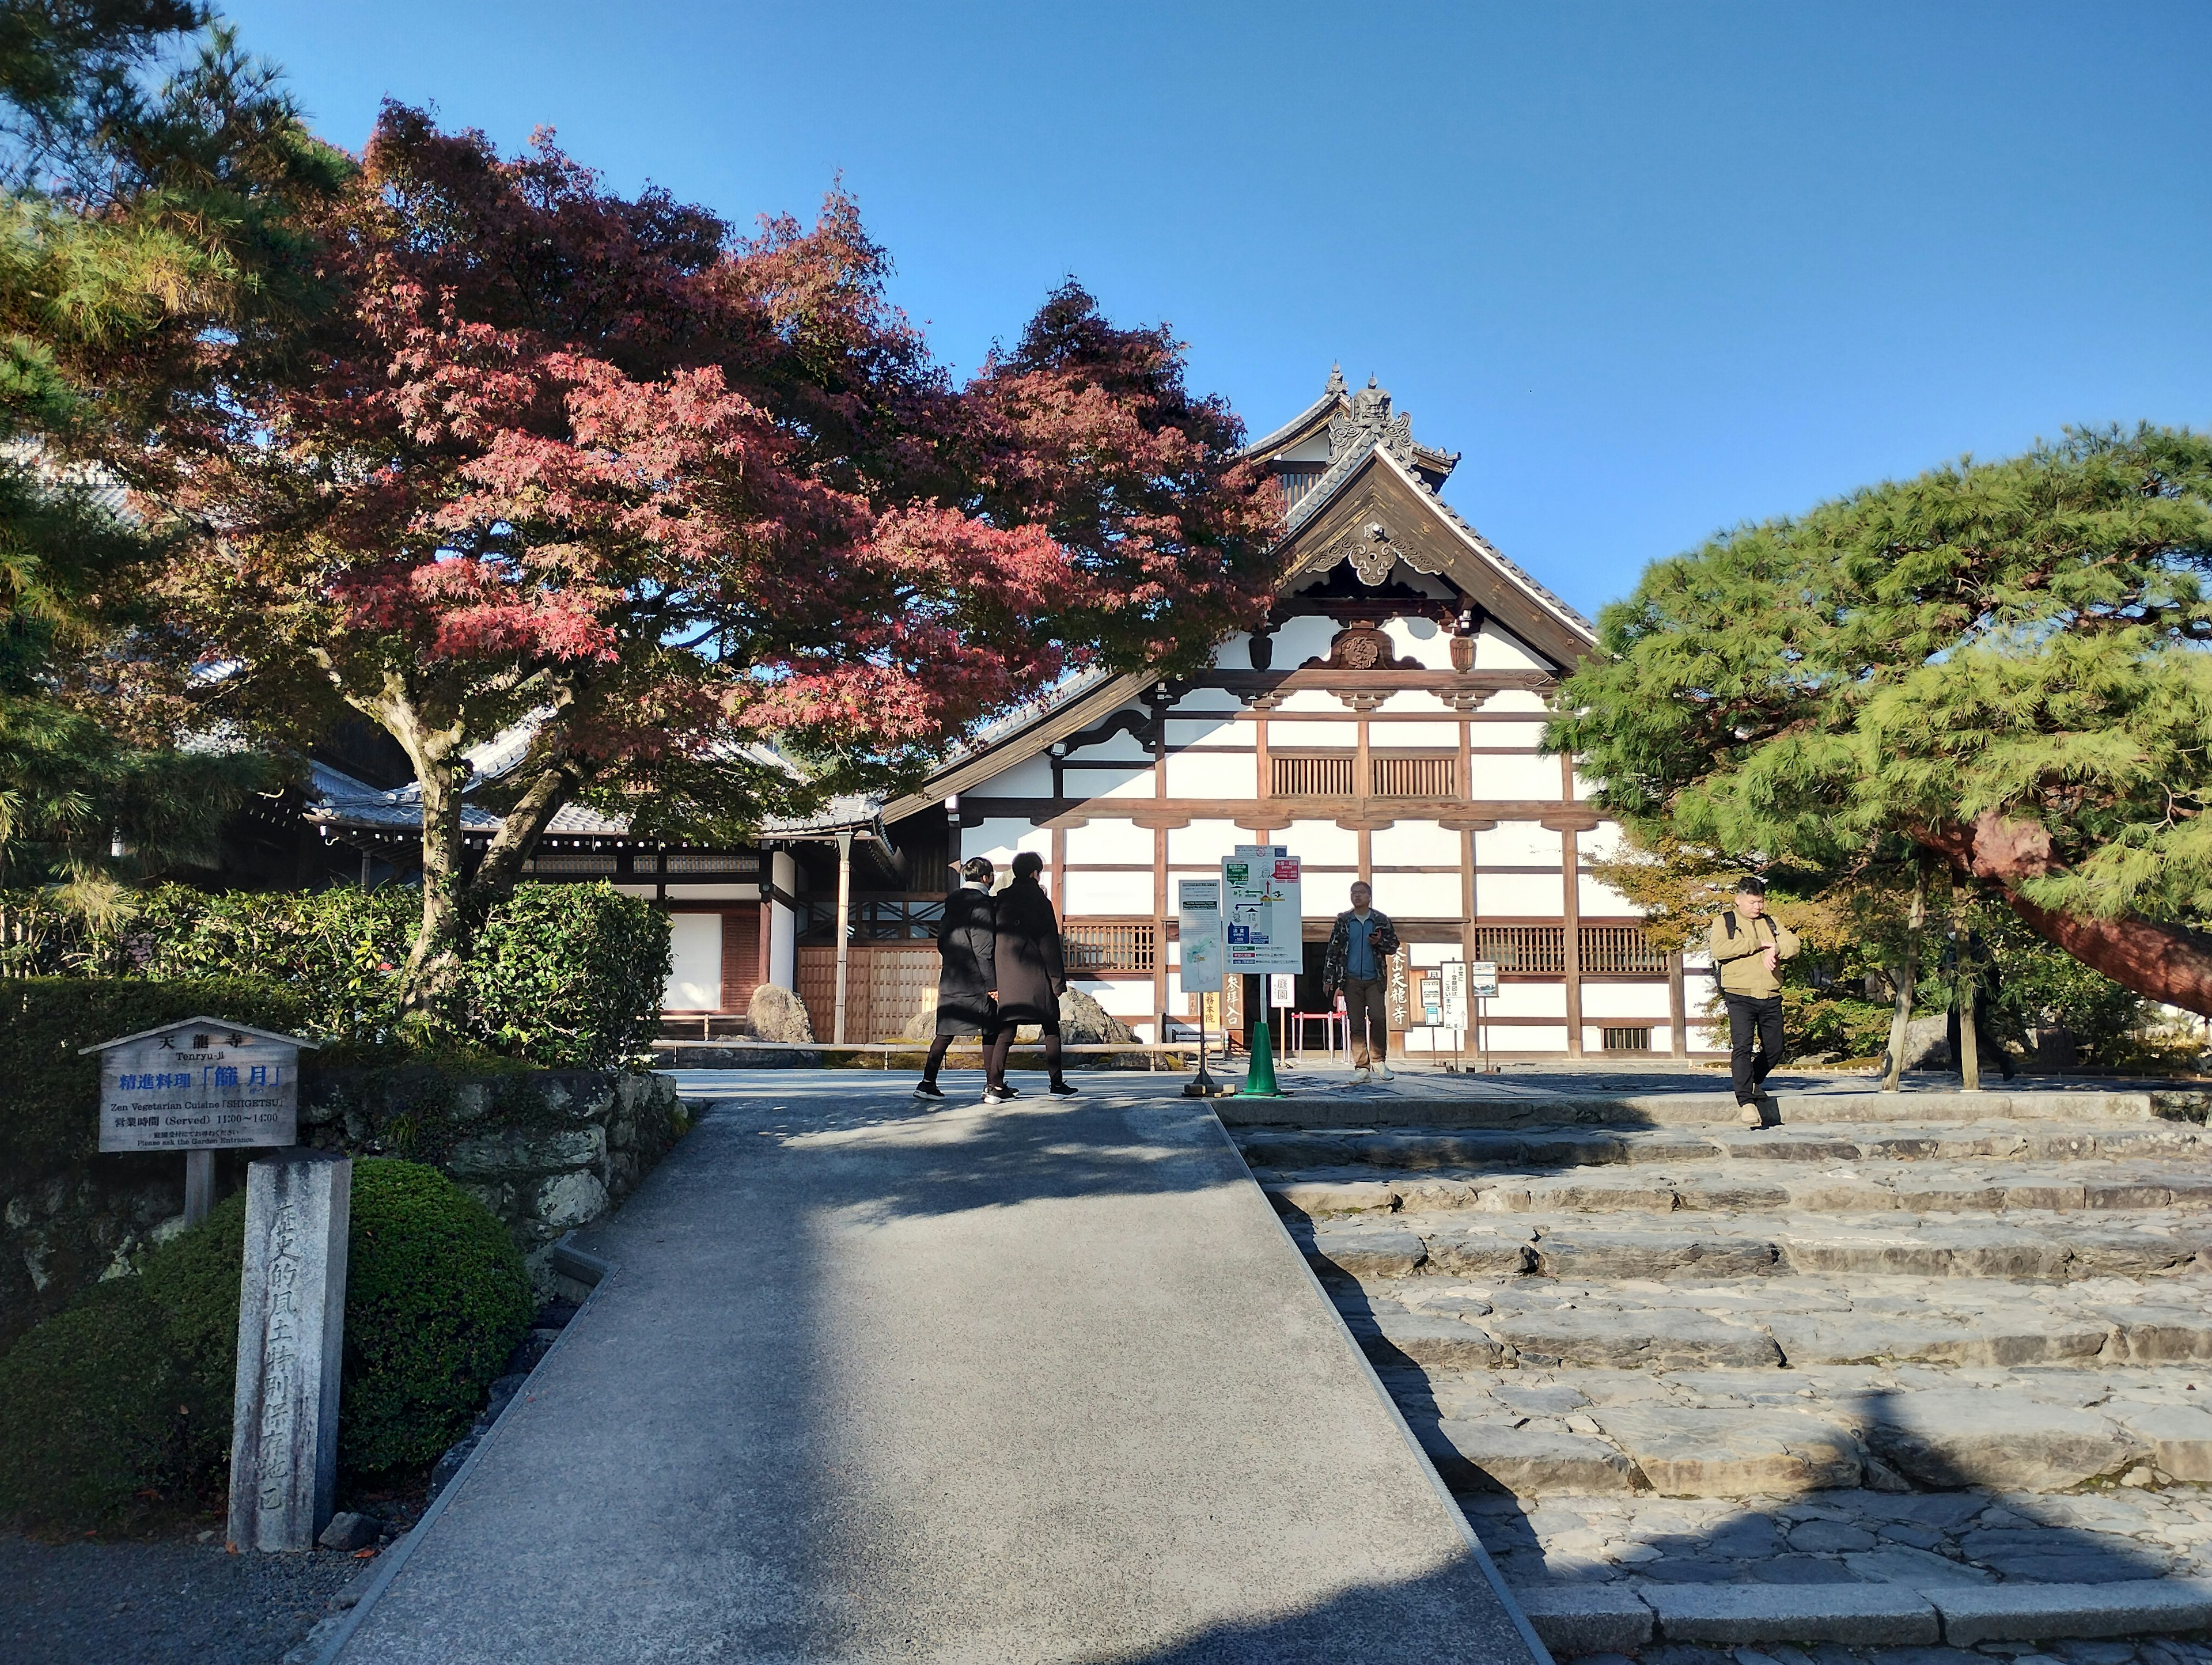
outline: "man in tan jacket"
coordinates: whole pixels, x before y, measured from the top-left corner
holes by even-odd
[[[1731,1068],[1735,1092],[1746,1126],[1761,1126],[1764,1119],[1758,1105],[1761,1083],[1782,1057],[1783,1024],[1779,962],[1796,957],[1802,945],[1796,934],[1766,913],[1764,881],[1753,875],[1741,881],[1730,908],[1716,917],[1710,929],[1709,944],[1729,1018],[1732,1048]]]

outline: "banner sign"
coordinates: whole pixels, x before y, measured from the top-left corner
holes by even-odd
[[[315,1044],[212,1018],[198,1018],[83,1049],[100,1054],[99,1149],[104,1152],[185,1151],[296,1144],[297,1060],[301,1046]]]
[[[1180,949],[1179,983],[1184,993],[1218,994],[1223,987],[1222,935],[1220,929],[1220,880],[1185,878],[1178,881],[1178,928]]]
[[[1303,920],[1299,860],[1282,846],[1237,846],[1233,854],[1223,860],[1220,900],[1224,936],[1224,968],[1230,974],[1299,972],[1304,969]]]

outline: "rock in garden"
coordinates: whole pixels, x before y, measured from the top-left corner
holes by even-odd
[[[809,1045],[816,1040],[805,1005],[794,993],[764,981],[755,987],[748,1008],[748,1024],[755,1038],[765,1042]]]
[[[377,1542],[382,1535],[381,1523],[373,1516],[351,1511],[337,1512],[315,1541],[325,1550],[350,1552],[370,1547]]]

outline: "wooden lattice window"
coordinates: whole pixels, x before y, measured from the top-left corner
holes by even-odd
[[[535,855],[529,864],[529,871],[535,874],[610,874],[617,871],[617,857],[611,853],[562,853]]]
[[[1668,955],[1650,944],[1640,928],[1632,926],[1606,925],[1585,925],[1580,927],[1581,970],[1586,974],[1664,975],[1668,969]]]
[[[1477,925],[1478,958],[1495,963],[1501,973],[1559,975],[1565,972],[1565,927],[1544,925]]]
[[[1062,935],[1064,963],[1070,974],[1150,973],[1154,969],[1156,949],[1154,921],[1147,919],[1063,921]]]
[[[1383,753],[1370,755],[1370,795],[1377,798],[1450,799],[1457,797],[1457,756],[1451,753]]]
[[[757,872],[760,864],[758,855],[750,854],[699,852],[670,853],[664,857],[664,871],[668,874],[690,873]]]
[[[1651,1050],[1651,1029],[1648,1027],[1607,1027],[1601,1028],[1602,1050],[1608,1052],[1648,1052]]]
[[[1272,793],[1278,797],[1349,797],[1352,796],[1355,758],[1352,752],[1331,753],[1275,752],[1270,754]]]

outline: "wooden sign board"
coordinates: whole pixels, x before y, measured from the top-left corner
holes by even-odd
[[[294,1145],[297,1143],[297,1059],[300,1049],[315,1043],[212,1018],[200,1016],[82,1049],[101,1055],[99,1149],[104,1152],[140,1152]]]

